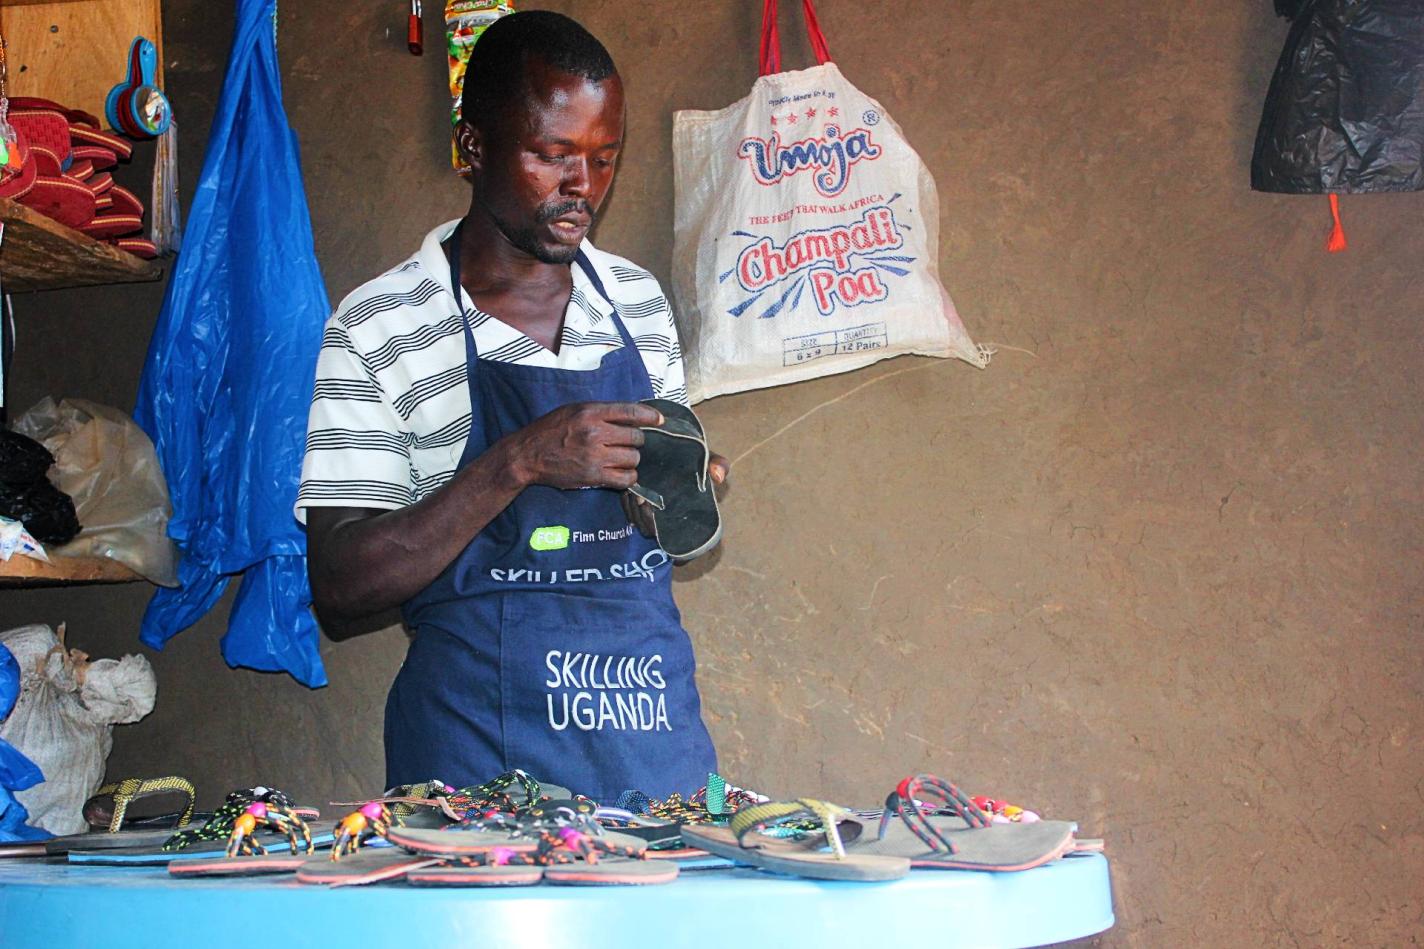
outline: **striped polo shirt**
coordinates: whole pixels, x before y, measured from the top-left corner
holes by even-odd
[[[459,221],[450,221],[429,233],[414,256],[347,295],[326,323],[317,367],[296,516],[304,524],[307,508],[321,506],[396,509],[418,501],[452,478],[467,441],[471,415],[462,320],[470,321],[480,359],[577,371],[596,370],[604,355],[624,345],[611,318],[615,306],[643,360],[657,396],[687,403],[681,352],[669,304],[656,279],[645,270],[583,242],[582,248],[612,300],[601,298],[579,266],[571,266],[573,286],[557,355],[497,318],[476,309],[462,289],[458,308],[449,285],[449,263],[441,245]]]

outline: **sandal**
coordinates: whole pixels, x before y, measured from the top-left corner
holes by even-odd
[[[439,859],[412,854],[400,848],[391,846],[364,846],[357,852],[335,861],[323,855],[307,858],[296,871],[296,878],[299,883],[332,886],[362,885],[405,878],[410,872],[439,863]]]
[[[101,849],[72,849],[68,851],[68,861],[75,864],[149,866],[167,865],[176,860],[226,857],[228,844],[236,822],[251,803],[274,801],[289,809],[291,804],[282,793],[265,787],[235,790],[202,826],[186,828],[175,833],[164,832],[166,839],[149,843]],[[312,847],[329,844],[335,837],[329,829],[311,835]],[[258,844],[280,844],[286,840],[286,835],[264,833],[255,838]],[[319,817],[319,811],[311,808],[290,808],[302,820],[307,823]]]
[[[908,859],[915,868],[959,869],[1004,872],[1031,869],[1074,851],[1074,824],[1065,821],[995,822],[993,813],[980,808],[954,785],[935,776],[924,774],[905,779],[887,798],[876,838],[853,843],[849,849],[856,854],[887,855]],[[917,802],[922,796],[932,796],[941,800],[951,813],[940,817]]]
[[[900,879],[908,874],[911,862],[903,857],[848,852],[845,843],[856,839],[862,831],[862,824],[846,809],[814,799],[801,799],[791,802],[774,802],[754,805],[737,811],[726,827],[698,824],[682,827],[683,841],[714,854],[758,867],[808,878],[870,882]],[[812,818],[819,822],[820,831],[803,831],[794,836],[770,836],[762,831],[774,831],[787,823]]]
[[[701,422],[689,407],[670,400],[654,398],[641,402],[658,410],[664,418],[661,426],[641,428],[645,436],[637,471],[638,481],[628,492],[651,505],[656,543],[673,559],[683,563],[712,550],[722,537],[722,525],[716,497],[708,471],[710,452]]]
[[[232,821],[223,858],[174,860],[168,864],[169,874],[176,876],[241,876],[295,871],[301,867],[309,855],[315,851],[310,827],[283,793],[271,790],[246,805]],[[290,850],[289,854],[269,854],[266,847],[255,835],[259,826],[284,836]]]
[[[339,861],[375,838],[386,839],[391,826],[405,826],[425,828],[437,828],[459,820],[460,816],[450,804],[450,797],[458,792],[440,780],[435,779],[421,784],[395,787],[381,798],[365,802],[338,822],[335,829],[335,838],[329,860]]]
[[[543,880],[556,885],[643,885],[668,883],[676,879],[679,869],[673,862],[648,862],[642,841],[615,834],[587,834],[570,826],[539,830],[537,847],[533,851],[498,847],[480,854],[449,859],[438,865],[410,872],[406,878],[411,884],[427,886],[507,886],[532,885]]]
[[[82,814],[91,828],[106,830],[110,835],[119,832],[127,821],[130,826],[142,822],[151,824],[161,822],[171,829],[184,828],[192,820],[197,792],[191,782],[179,775],[148,779],[130,778],[102,786],[83,805]],[[133,804],[146,800],[149,806],[135,811]]]

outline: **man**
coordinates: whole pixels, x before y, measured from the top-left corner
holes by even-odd
[[[716,758],[701,717],[691,648],[670,593],[670,559],[629,522],[642,519],[621,491],[636,483],[643,426],[659,425],[661,414],[637,401],[654,396],[686,401],[681,358],[668,305],[651,274],[594,248],[585,237],[611,184],[625,129],[622,84],[604,47],[576,22],[554,13],[525,11],[492,24],[476,46],[466,75],[456,143],[471,169],[472,199],[466,218],[437,227],[411,259],[349,295],[327,324],[315,390],[297,515],[306,517],[312,594],[325,629],[339,639],[352,622],[399,604],[414,638],[387,700],[385,730],[388,787],[432,779],[467,786],[514,767],[603,801],[633,787],[657,796],[700,787]],[[714,455],[710,474],[721,483],[728,464]]]

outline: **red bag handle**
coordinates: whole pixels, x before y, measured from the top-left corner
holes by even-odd
[[[778,0],[763,0],[763,13],[759,61],[760,75],[765,76],[781,71],[780,43],[777,22]],[[811,0],[802,0],[803,10],[810,42],[819,66],[826,64],[831,58],[825,38],[820,26]]]

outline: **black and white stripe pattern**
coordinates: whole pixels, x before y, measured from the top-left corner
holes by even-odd
[[[464,449],[470,421],[462,319],[470,323],[481,359],[578,371],[595,370],[605,354],[623,345],[611,318],[610,302],[624,322],[647,369],[656,396],[687,402],[680,347],[670,308],[653,274],[627,261],[583,245],[612,300],[602,299],[578,267],[557,355],[497,319],[467,305],[463,318],[448,287],[448,265],[441,247],[456,222],[450,222],[431,232],[413,257],[350,294],[327,322],[317,369],[297,516],[304,521],[306,507],[333,506],[395,509],[416,502],[450,480]]]

